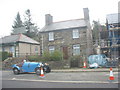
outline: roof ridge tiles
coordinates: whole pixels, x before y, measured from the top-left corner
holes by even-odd
[[[53,23],[57,23],[70,21],[79,20],[84,20],[84,18],[79,18],[81,19],[72,19],[60,21],[53,22]]]
[[[18,41],[20,41],[22,34],[20,32]]]

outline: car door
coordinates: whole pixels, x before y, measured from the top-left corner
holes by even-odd
[[[39,64],[35,62],[31,62],[29,65],[29,72],[35,72],[35,69],[38,65]]]
[[[22,67],[22,71],[25,72],[29,72],[30,70],[29,71],[30,62],[25,62]]]

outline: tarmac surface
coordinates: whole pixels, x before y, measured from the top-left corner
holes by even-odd
[[[20,87],[29,88],[27,87],[32,88],[49,88],[53,87],[56,88],[57,87],[62,88],[60,87],[68,88],[66,87],[73,88],[117,88],[119,87],[118,82],[119,84],[118,79],[119,78],[118,75],[119,73],[117,68],[113,68],[113,72],[115,80],[111,81],[109,79],[110,69],[108,68],[103,68],[91,69],[77,68],[74,68],[70,69],[51,69],[53,70],[49,73],[45,73],[44,75],[46,76],[42,77],[39,76],[34,73],[25,73],[17,75],[14,75],[12,71],[13,70],[6,70],[2,71],[2,84],[3,88],[22,88]]]
[[[95,80],[96,82],[96,80],[100,82],[102,79],[102,81],[107,80],[108,83],[108,79],[110,74],[110,69],[108,68],[99,68],[95,69],[79,68],[74,68],[70,69],[52,69],[50,73],[45,73],[45,78],[41,80],[61,80],[65,81],[63,80],[75,81],[73,80],[78,81],[91,81]],[[35,74],[35,72],[31,73],[25,73],[17,75],[14,75],[12,70],[5,70],[1,72],[3,73],[2,74],[3,78],[13,80],[18,80],[16,79],[25,80],[27,79],[32,80],[38,80],[40,77]],[[118,68],[113,68],[113,70],[112,70],[114,75],[116,79],[115,78],[115,82],[118,81],[118,77],[120,73],[118,72]]]

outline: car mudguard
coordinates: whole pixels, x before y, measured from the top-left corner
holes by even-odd
[[[18,68],[16,69],[20,70],[20,67],[16,65],[13,65],[12,68]]]

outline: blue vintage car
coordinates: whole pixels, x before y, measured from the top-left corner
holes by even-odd
[[[17,75],[17,74],[27,72],[36,72],[36,73],[38,76],[41,72],[41,68],[43,68],[43,71],[47,73],[49,73],[51,70],[49,66],[47,65],[49,64],[44,63],[46,64],[44,64],[40,62],[27,62],[24,60],[23,62],[16,64],[12,65],[13,71],[13,73]]]

